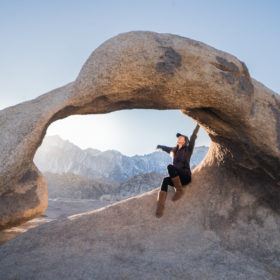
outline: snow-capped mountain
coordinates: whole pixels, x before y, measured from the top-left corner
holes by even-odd
[[[167,174],[167,165],[173,161],[170,155],[163,151],[159,150],[155,151],[155,152],[143,155],[127,156],[115,150],[107,150],[103,152],[92,148],[82,149],[67,140],[64,140],[57,135],[53,136],[46,136],[37,151],[34,157],[34,162],[42,172],[48,172],[60,174],[67,173],[69,172],[86,178],[95,179],[106,179],[107,183],[114,182],[123,182],[136,175],[153,172],[163,174]],[[191,160],[191,167],[197,165],[204,157],[208,150],[208,147],[204,146],[195,147]]]

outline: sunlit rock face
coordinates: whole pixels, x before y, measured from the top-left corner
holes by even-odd
[[[242,279],[279,279],[280,267],[280,218],[280,96],[251,77],[245,64],[233,55],[216,49],[198,41],[171,34],[162,34],[153,32],[135,31],[120,34],[106,41],[93,52],[83,66],[75,81],[31,100],[0,111],[0,224],[4,228],[44,212],[47,206],[47,184],[33,161],[34,154],[42,142],[49,125],[56,120],[75,114],[109,113],[116,110],[137,108],[156,109],[177,109],[196,120],[207,132],[212,141],[206,157],[193,171],[193,178],[183,198],[175,204],[168,197],[164,216],[158,220],[154,215],[157,189],[102,209],[61,221],[44,225],[27,233],[4,245],[0,251],[1,275],[27,275],[27,279],[39,272],[47,279],[58,279],[64,276],[90,279],[90,275],[131,279],[154,276],[164,279],[181,279],[185,277],[191,279],[221,279],[237,279],[237,275]],[[34,269],[33,262],[42,252],[42,260]],[[32,244],[27,258],[21,257]],[[67,274],[66,266],[71,267],[71,276]]]

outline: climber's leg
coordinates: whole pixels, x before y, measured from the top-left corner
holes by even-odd
[[[173,184],[170,177],[168,176],[169,177],[164,177],[161,184],[161,189],[162,191],[166,191],[167,193],[168,189],[168,185],[173,185]]]
[[[175,177],[179,175],[178,170],[174,165],[170,164],[167,166],[168,172],[170,177]]]
[[[179,170],[179,175],[182,185],[185,186],[191,182],[191,173],[189,172],[185,173],[187,172],[180,172]]]
[[[170,177],[164,177],[164,178],[162,181],[160,190],[158,192],[157,200],[156,217],[160,218],[163,214],[163,213],[165,206],[165,202],[167,197],[168,185],[172,184]]]
[[[171,164],[170,163],[167,167],[172,183],[171,185],[174,186],[175,190],[175,193],[173,197],[172,196],[172,201],[175,201],[179,199],[184,194],[183,189],[180,176],[179,176],[181,172],[180,171],[180,170],[173,165]]]

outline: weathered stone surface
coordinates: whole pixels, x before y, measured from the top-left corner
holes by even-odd
[[[209,151],[202,163],[195,168],[192,182],[188,187],[185,196],[175,204],[168,198],[165,214],[160,220],[154,216],[157,189],[102,209],[67,219],[42,225],[6,243],[0,250],[0,275],[10,280],[17,276],[21,279],[31,279],[37,274],[42,279],[90,279],[94,276],[103,279],[279,279],[280,271],[280,111],[280,99],[278,95],[251,77],[245,63],[234,56],[197,41],[171,34],[161,34],[153,32],[135,31],[120,34],[106,41],[95,50],[83,66],[76,80],[37,98],[0,111],[0,226],[5,226],[44,211],[47,206],[47,192],[44,180],[32,161],[49,125],[56,120],[75,114],[90,114],[111,112],[116,110],[137,108],[158,109],[178,109],[198,122],[207,132],[212,140]]]

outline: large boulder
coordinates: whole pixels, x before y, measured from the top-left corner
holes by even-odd
[[[0,250],[0,274],[9,279],[32,279],[36,274],[41,279],[90,279],[94,277],[104,279],[279,279],[280,269],[280,102],[279,95],[251,77],[245,63],[234,56],[197,41],[171,34],[162,34],[153,32],[135,31],[120,34],[106,41],[94,51],[83,66],[76,80],[64,86],[31,100],[0,111],[0,226],[5,227],[22,222],[44,212],[47,206],[47,187],[44,178],[33,162],[34,154],[42,142],[48,127],[54,121],[75,114],[101,114],[123,109],[143,108],[150,109],[177,109],[196,120],[206,131],[211,139],[211,144],[205,159],[193,170],[193,180],[187,187],[185,196],[175,204],[168,198],[164,217],[158,220],[154,215],[157,189],[98,210],[42,225],[6,243]]]

